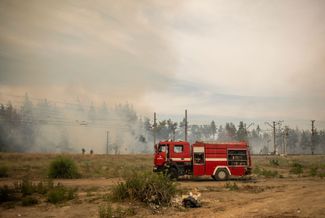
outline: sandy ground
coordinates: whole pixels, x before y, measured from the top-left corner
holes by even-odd
[[[134,217],[223,217],[325,217],[325,179],[306,177],[300,178],[257,179],[252,181],[240,181],[236,180],[230,181],[231,185],[235,181],[240,190],[232,191],[224,187],[227,182],[217,182],[210,179],[190,180],[184,180],[179,181],[180,185],[183,189],[194,190],[198,190],[201,194],[202,207],[198,208],[184,209],[175,207],[171,208],[160,209],[154,213],[151,209],[148,209],[141,205],[134,203],[126,203],[121,206],[126,207],[135,207],[137,213]],[[44,202],[32,207],[24,207],[17,205],[11,209],[0,205],[0,217],[6,218],[17,217],[98,217],[99,206],[105,203],[102,196],[109,191],[110,187],[120,181],[120,179],[106,179],[101,179],[54,180],[59,182],[66,186],[79,187],[78,196],[76,199],[59,205],[55,205]],[[0,185],[9,184],[13,184],[14,180],[6,179],[1,179]]]

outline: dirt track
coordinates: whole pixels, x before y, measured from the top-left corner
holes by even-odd
[[[240,181],[236,180],[230,181],[231,185],[235,181],[240,190],[231,191],[225,188],[226,182],[216,182],[208,178],[199,180],[180,180],[180,186],[184,189],[192,190],[197,189],[201,194],[202,208],[186,209],[181,210],[177,208],[167,209],[161,209],[158,214],[153,215],[151,210],[145,209],[140,206],[136,216],[140,217],[145,216],[154,217],[158,216],[181,217],[325,217],[325,183],[324,179],[310,178],[258,179],[255,181]],[[15,206],[15,208],[6,209],[0,208],[1,212],[0,217],[98,217],[98,206],[103,203],[102,197],[103,193],[108,193],[109,187],[121,180],[118,179],[79,179],[75,180],[55,180],[67,186],[79,187],[78,198],[63,205],[55,206],[44,202],[34,207],[29,207]],[[13,180],[1,180],[0,185],[7,184],[12,184]],[[89,194],[91,187],[95,190]]]

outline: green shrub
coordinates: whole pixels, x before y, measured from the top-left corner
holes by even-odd
[[[35,188],[32,183],[29,179],[30,178],[27,177],[23,178],[22,182],[19,188],[20,188],[20,190],[23,195],[24,196],[33,194],[35,192]]]
[[[257,175],[260,175],[261,171],[260,167],[257,165],[255,165],[257,166],[253,168],[253,173]]]
[[[268,170],[263,168],[259,168],[259,166],[256,166],[253,170],[253,172],[254,174],[263,176],[269,178],[273,178],[278,176],[278,172],[275,170]]]
[[[317,166],[311,166],[311,168],[309,170],[309,175],[313,177],[317,176],[323,178],[325,175],[325,169],[321,167]]]
[[[8,167],[4,165],[2,166],[0,166],[0,178],[7,177],[8,177]]]
[[[36,186],[35,184],[35,189],[34,187],[36,193],[43,195],[47,193],[49,190],[54,188],[54,184],[52,180],[48,180],[46,183],[41,181],[42,182],[39,182]]]
[[[34,205],[38,203],[38,200],[35,198],[31,196],[26,196],[28,197],[24,197],[22,200],[22,205],[25,206],[29,206]]]
[[[297,163],[293,163],[291,166],[291,168],[289,172],[295,174],[299,174],[299,175],[303,173],[303,165],[299,163],[295,162]]]
[[[77,167],[75,163],[71,158],[67,157],[59,156],[53,161],[52,161],[50,165],[48,174],[49,178],[67,178],[65,179],[79,178],[80,176]]]
[[[279,160],[277,159],[271,159],[269,162],[271,166],[279,166]]]
[[[171,201],[172,197],[174,197],[177,191],[176,184],[172,181],[166,176],[162,174],[152,173],[153,172],[147,173],[139,172],[141,173],[134,173],[127,177],[125,181],[126,182],[122,182],[113,187],[111,197],[112,200],[120,201],[126,199],[135,200],[149,204],[164,205],[169,205]]]
[[[321,172],[317,175],[321,178],[324,178],[325,176],[325,172]]]
[[[14,183],[14,191],[18,193],[22,193],[24,195],[22,196],[30,195],[36,193],[43,195],[47,193],[50,189],[54,188],[54,184],[52,180],[48,180],[45,182],[41,181],[38,183],[32,183],[29,179],[28,177],[24,177],[21,182],[18,182]]]
[[[64,188],[62,187],[57,187],[51,190],[47,193],[47,198],[48,202],[56,204],[57,203],[61,202],[65,200],[65,196],[66,192]]]
[[[59,184],[47,192],[47,198],[48,202],[56,204],[57,203],[63,202],[69,200],[71,200],[75,198],[75,194],[76,190],[74,189],[67,188]]]
[[[100,206],[99,209],[99,217],[102,218],[110,218],[114,217],[113,214],[113,210],[110,204],[105,205],[107,206]]]
[[[113,209],[111,205],[109,204],[107,204],[107,205],[99,207],[99,217],[102,218],[120,218],[128,216],[132,216],[136,215],[136,212],[134,208],[133,207],[125,209],[122,208],[118,206],[116,209]]]
[[[56,185],[50,180],[46,182],[33,183],[26,177],[20,182],[16,182],[13,187],[5,186],[0,187],[0,202],[13,201],[22,201],[22,205],[25,206],[33,205],[38,203],[37,199],[32,195],[39,194],[47,197],[48,201],[52,203],[57,203],[63,201],[70,200],[75,198],[76,189],[68,188],[64,187],[60,184]]]
[[[278,176],[278,171],[274,170],[269,170],[263,169],[262,171],[262,175],[268,178],[273,178]]]
[[[236,191],[240,189],[239,188],[237,184],[235,182],[231,184],[232,183],[227,182],[225,185],[225,189],[226,188],[232,191]]]
[[[318,172],[316,171],[318,171],[318,167],[316,166],[312,166],[309,171],[309,175],[313,177],[317,176]]]

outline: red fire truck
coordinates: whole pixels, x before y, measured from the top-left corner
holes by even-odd
[[[205,142],[198,141],[191,145],[185,141],[162,141],[155,145],[154,166],[154,172],[165,172],[172,178],[177,178],[184,175],[202,176],[206,175],[211,176],[216,180],[225,180],[232,176],[243,176],[251,173],[251,158],[248,144],[245,142],[229,142],[225,143]]]

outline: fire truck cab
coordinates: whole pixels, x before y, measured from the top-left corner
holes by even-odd
[[[249,147],[246,142],[228,142],[224,143],[206,142],[200,142],[198,141],[191,145],[185,141],[161,141],[155,146],[154,165],[154,172],[165,172],[172,178],[177,178],[184,175],[203,176],[211,176],[216,180],[225,180],[232,176],[243,176],[251,173],[251,161]]]

